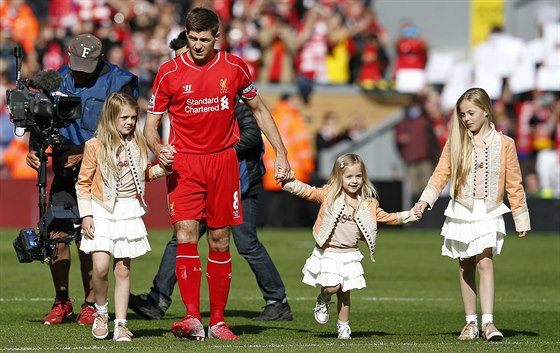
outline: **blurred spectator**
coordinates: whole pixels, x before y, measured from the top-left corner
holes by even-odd
[[[541,188],[538,175],[534,172],[530,172],[523,178],[526,195],[527,198],[545,198],[545,193],[543,193],[543,189]]]
[[[22,136],[16,136],[13,138],[8,146],[4,151],[3,156],[3,165],[8,169],[10,178],[15,179],[37,179],[37,171],[26,164],[26,158],[29,151],[29,134],[27,132]]]
[[[315,160],[316,170],[319,170],[320,156],[321,152],[325,149],[330,148],[334,146],[341,141],[344,140],[344,136],[339,124],[339,117],[338,112],[334,111],[326,111],[322,118],[322,123],[320,128],[315,136],[316,157]]]
[[[535,106],[533,96],[533,92],[527,92],[520,97],[515,104],[516,118],[516,125],[515,138],[517,151],[521,169],[522,175],[526,175],[530,171],[535,170],[535,158],[532,133],[531,132],[531,120],[534,116],[535,112]]]
[[[395,139],[401,156],[406,164],[406,179],[409,184],[411,193],[413,199],[417,199],[431,176],[434,165],[435,156],[439,156],[439,150],[433,130],[431,122],[424,108],[424,98],[419,95],[415,95],[412,99],[411,103],[405,108],[403,119],[396,125],[395,132]]]
[[[259,77],[259,71],[262,55],[262,51],[259,43],[256,38],[258,30],[256,28],[253,22],[245,22],[240,19],[232,19],[227,34],[228,51],[244,60],[250,70],[252,77]]]
[[[328,13],[326,9],[321,5],[316,3],[311,8],[306,11],[303,21],[299,26],[297,30],[296,41],[296,46],[299,50],[295,61],[296,73],[296,83],[301,96],[305,104],[309,103],[311,94],[315,83],[324,84],[328,83],[327,69],[326,64],[326,57],[328,49],[328,28],[326,20]]]
[[[326,20],[328,31],[328,51],[326,57],[326,65],[328,81],[329,84],[346,84],[350,83],[350,60],[351,56],[354,51],[353,43],[351,39],[351,29],[345,25],[342,13],[338,11],[332,11],[329,15],[327,21]]]
[[[14,131],[14,127],[11,121],[7,107],[6,96],[6,90],[16,88],[12,81],[7,67],[0,67],[0,137],[0,161],[4,150],[7,148],[11,141],[15,136]],[[0,65],[2,62],[0,60]]]
[[[265,13],[258,19],[260,28],[258,37],[262,50],[262,63],[259,77],[259,81],[263,83],[293,83],[295,78],[294,69],[294,59],[297,49],[295,41],[295,32],[294,27],[297,22],[293,22],[292,17],[291,4],[289,0],[274,2],[274,6],[265,7]]]
[[[296,93],[284,93],[271,111],[274,120],[281,135],[290,160],[290,166],[298,177],[310,181],[314,167],[307,123],[302,115],[299,106],[300,96]],[[267,215],[267,226],[280,227],[290,223],[302,224],[309,216],[305,203],[290,201],[290,194],[281,191],[281,184],[276,184],[273,173],[275,154],[273,149],[268,140],[264,138],[265,146],[263,160],[266,170],[263,179],[263,186],[266,192],[262,195],[264,200],[260,204],[260,213]],[[287,209],[286,205],[291,205]]]
[[[366,128],[363,117],[359,113],[355,112],[349,116],[348,121],[348,126],[346,130],[342,133],[341,140],[357,141],[362,137],[363,133]]]
[[[535,109],[533,117],[530,120],[533,148],[536,154],[541,150],[552,149],[554,145],[553,133],[556,126],[558,112],[559,102],[553,93],[549,92],[544,93],[539,93],[535,95]],[[552,111],[556,108],[556,112]]]
[[[440,96],[437,90],[428,88],[425,91],[424,109],[431,122],[433,131],[437,142],[437,146],[434,157],[436,160],[439,156],[439,153],[443,148],[447,140],[450,128],[450,120],[449,118],[451,114],[444,114],[441,107]]]
[[[514,138],[515,134],[514,124],[510,116],[505,103],[503,100],[500,100],[495,102],[493,106],[494,110],[494,122],[496,130],[503,133],[509,137]]]
[[[361,62],[358,79],[358,84],[365,89],[372,89],[376,87],[377,83],[384,79],[384,70],[387,65],[387,59],[386,54],[380,43],[376,34],[375,33],[371,33],[363,39],[363,49],[361,55]]]
[[[308,127],[299,107],[299,96],[294,93],[283,93],[271,112],[277,127],[283,139],[285,147],[290,157],[290,165],[292,169],[297,175],[299,180],[306,180],[308,184],[315,167],[313,159]],[[265,141],[265,151],[263,159],[267,172],[263,177],[263,185],[266,191],[281,191],[281,184],[277,184],[273,175],[275,156],[274,150],[266,138]]]
[[[339,123],[339,117],[337,111],[328,111],[324,113],[322,120],[323,120],[320,128],[316,135],[315,142],[316,148],[318,153],[323,149],[329,148],[335,145],[339,142],[343,140],[343,133],[340,128]]]
[[[545,197],[551,197],[560,198],[560,101],[555,94],[551,103],[550,115],[546,125],[552,145],[546,140],[545,148],[540,149],[536,155],[535,168],[539,177],[539,181]]]
[[[43,22],[36,44],[35,42],[35,50],[39,66],[41,70],[48,70],[50,69],[55,70],[68,63],[68,56],[66,52],[66,44],[63,42],[66,34],[65,30],[61,28],[54,28]]]
[[[78,21],[75,2],[74,0],[48,0],[47,22],[52,28],[59,29],[64,29],[74,27]]]
[[[30,7],[25,0],[5,0],[0,3],[0,27],[9,29],[14,40],[21,43],[26,54],[29,55],[35,51],[35,42],[38,36],[39,30],[39,24],[37,18]]]
[[[387,50],[389,39],[386,31],[377,19],[374,9],[363,1],[358,0],[354,0],[349,2],[346,12],[346,22],[351,29],[354,52],[351,58],[350,63],[351,82],[356,82],[366,89],[372,89],[379,80],[385,78],[389,61]]]
[[[399,37],[396,44],[396,58],[393,77],[396,77],[396,73],[401,69],[424,69],[426,65],[428,57],[428,49],[425,40],[420,36],[420,32],[418,27],[412,23],[411,19],[402,19],[400,25],[400,30]]]

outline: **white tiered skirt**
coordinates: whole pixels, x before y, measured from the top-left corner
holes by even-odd
[[[90,239],[83,234],[80,249],[86,253],[97,251],[106,251],[112,254],[116,258],[135,258],[145,254],[151,250],[147,237],[147,231],[144,223],[141,217],[145,214],[145,210],[141,205],[138,199],[134,198],[118,198],[113,213],[109,212],[96,202],[92,202],[92,208],[94,224],[94,239]]]
[[[450,201],[444,213],[446,217],[441,233],[444,238],[442,248],[442,255],[462,259],[469,258],[482,253],[485,248],[492,248],[493,256],[500,255],[506,233],[502,214],[510,212],[510,209],[502,203],[499,207],[488,213],[483,199],[475,199],[472,211],[454,200]]]
[[[361,262],[363,256],[358,250],[349,252],[334,252],[321,250],[315,247],[310,257],[307,259],[302,272],[304,276],[302,282],[311,286],[318,287],[335,286],[340,284],[343,291],[365,288],[366,284],[364,276],[364,271]]]

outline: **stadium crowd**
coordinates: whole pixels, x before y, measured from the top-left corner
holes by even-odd
[[[420,29],[407,19],[401,21],[398,38],[391,39],[377,17],[371,0],[319,0],[315,1],[283,0],[279,1],[265,0],[186,1],[176,0],[61,0],[41,1],[5,0],[0,3],[0,171],[2,178],[36,178],[36,173],[24,164],[28,146],[25,138],[15,133],[7,110],[5,90],[15,87],[16,72],[13,48],[19,44],[25,51],[21,77],[31,77],[40,70],[57,69],[69,61],[65,50],[71,38],[80,33],[92,33],[102,40],[106,59],[138,75],[140,91],[139,104],[142,111],[146,110],[154,78],[160,65],[172,56],[167,44],[183,30],[187,9],[197,6],[211,6],[221,17],[223,27],[218,45],[224,50],[232,52],[246,61],[256,81],[263,84],[294,84],[304,105],[308,103],[315,85],[357,85],[367,90],[391,88],[399,69],[425,69],[430,58],[428,40],[422,37]],[[524,177],[529,175],[528,193],[535,197],[560,197],[559,163],[560,155],[560,103],[558,90],[531,90],[512,93],[505,78],[500,93],[493,101],[497,117],[496,128],[515,139]],[[447,127],[451,110],[442,104],[442,85],[428,85],[414,96],[410,105],[403,108],[403,116],[413,114],[426,117],[435,135],[437,146],[442,146],[447,137]],[[327,137],[333,141],[353,138],[347,132],[334,130],[318,132],[313,142],[314,131],[309,133],[309,140],[312,144]],[[339,116],[334,125],[349,126],[352,116]],[[505,34],[497,27],[490,36]],[[314,145],[313,152],[325,146]],[[545,59],[534,59],[537,66]],[[438,151],[432,148],[430,153],[437,155]]]

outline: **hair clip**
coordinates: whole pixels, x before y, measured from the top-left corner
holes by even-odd
[[[341,169],[344,168],[344,162],[340,162],[340,167]]]

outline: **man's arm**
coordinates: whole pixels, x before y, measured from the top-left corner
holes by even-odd
[[[173,147],[169,145],[163,145],[161,142],[161,137],[158,131],[158,127],[163,116],[162,114],[157,114],[147,113],[146,121],[144,127],[143,133],[146,139],[149,149],[154,153],[158,160],[160,164],[164,167],[168,167],[172,165],[174,159],[173,155],[175,151]]]
[[[287,152],[275,123],[270,112],[258,94],[253,100],[245,100],[246,105],[251,109],[259,127],[263,132],[269,141],[275,151],[276,155],[274,175],[277,182],[280,182],[287,177],[291,170],[287,157]]]

